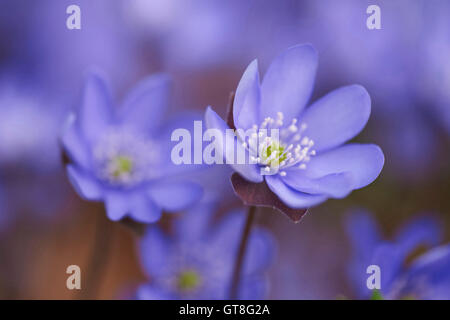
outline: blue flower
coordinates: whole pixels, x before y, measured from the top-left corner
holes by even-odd
[[[64,101],[73,101],[76,91],[71,88],[78,88],[83,79],[80,71],[94,65],[100,68],[110,75],[114,85],[122,88],[126,84],[131,82],[136,74],[143,68],[141,56],[133,32],[126,29],[126,25],[122,22],[122,3],[101,0],[96,2],[81,0],[76,3],[70,0],[46,1],[40,4],[30,4],[30,11],[22,15],[19,3],[12,4],[7,8],[2,9],[11,16],[16,16],[15,22],[19,14],[23,23],[18,24],[14,22],[8,26],[13,28],[14,36],[26,40],[20,41],[14,46],[8,45],[12,63],[16,62],[27,71],[27,75],[34,78],[36,82],[40,83],[50,92],[60,94]],[[65,13],[67,8],[75,3],[81,8],[81,30],[68,30],[66,26],[66,20],[70,15]],[[42,37],[42,34],[51,34],[51,37]],[[70,64],[66,59],[70,55]]]
[[[182,210],[201,198],[202,190],[197,184],[179,179],[178,175],[185,172],[187,167],[174,165],[170,158],[170,135],[173,129],[181,127],[187,123],[192,124],[192,119],[183,115],[183,121],[177,118],[167,123],[163,123],[169,95],[170,82],[167,76],[160,74],[150,76],[137,85],[126,97],[120,108],[114,108],[106,84],[98,74],[92,73],[87,78],[80,107],[75,115],[71,116],[67,127],[62,138],[62,142],[66,152],[72,162],[67,167],[68,176],[75,189],[85,200],[104,201],[108,217],[112,220],[119,220],[128,215],[137,221],[148,223],[156,221],[160,218],[162,211],[177,211]]]
[[[56,103],[50,99],[44,98],[43,92],[37,87],[30,84],[22,79],[23,75],[8,70],[0,79],[0,165],[7,168],[11,167],[15,168],[19,166],[30,171],[34,174],[42,173],[47,174],[60,168],[59,163],[58,135],[60,128],[61,114],[56,107]]]
[[[420,10],[427,10],[425,16],[427,17],[423,24],[427,26],[427,30],[417,36],[426,41],[421,47],[420,56],[423,65],[420,69],[421,73],[418,75],[417,90],[421,95],[426,107],[424,111],[428,113],[445,131],[450,136],[450,109],[448,106],[450,102],[450,94],[447,89],[450,82],[450,65],[448,58],[450,51],[450,44],[448,40],[450,23],[450,3],[447,1],[439,1],[438,3],[426,6],[421,6]]]
[[[164,233],[155,226],[150,226],[140,245],[141,260],[144,270],[152,281],[148,284],[140,286],[137,291],[137,298],[142,299],[227,299],[230,290],[232,271],[238,248],[239,236],[244,225],[245,215],[241,211],[230,212],[219,223],[212,225],[212,220],[215,206],[213,200],[202,203],[188,211],[174,223],[173,237]],[[263,299],[268,288],[264,274],[273,259],[275,248],[274,242],[270,234],[259,228],[254,228],[250,236],[239,289],[239,299]]]
[[[266,182],[269,189],[278,196],[280,200],[290,208],[304,208],[316,205],[330,198],[342,198],[348,195],[352,190],[361,188],[369,184],[377,178],[384,164],[384,156],[379,146],[368,144],[343,144],[354,137],[363,129],[369,118],[371,106],[370,97],[363,87],[356,85],[346,86],[333,91],[315,102],[310,107],[305,108],[312,92],[318,61],[317,53],[311,45],[297,45],[282,53],[270,66],[260,85],[257,61],[253,61],[248,67],[241,79],[235,94],[232,117],[236,129],[253,130],[254,134],[249,137],[233,137],[239,151],[246,153],[253,163],[232,165],[234,170],[247,180],[254,183]],[[208,106],[205,116],[207,127],[219,129],[223,132],[230,127]],[[257,139],[257,133],[260,129],[279,129],[279,139]],[[233,145],[226,143],[224,152],[227,156]]]
[[[416,260],[409,270],[407,271],[402,280],[404,284],[400,291],[400,295],[423,299],[444,300],[450,300],[450,245],[445,245],[434,248]]]
[[[442,233],[437,222],[433,219],[424,217],[413,220],[401,229],[392,240],[384,240],[370,214],[364,211],[359,211],[349,216],[346,225],[353,249],[353,253],[348,269],[348,276],[358,297],[364,299],[369,298],[373,292],[367,288],[366,281],[369,276],[366,272],[367,267],[371,265],[379,265],[381,274],[381,287],[380,291],[383,298],[393,299],[410,297],[424,299],[438,299],[444,297],[450,298],[450,251],[449,246],[434,248],[415,259],[408,266],[408,260],[414,257],[418,250],[425,247],[429,248],[438,245],[442,238]]]
[[[303,41],[314,41],[318,49],[323,51],[322,61],[326,62],[324,76],[330,81],[337,79],[352,79],[363,84],[371,94],[374,108],[372,116],[374,123],[368,133],[390,157],[383,171],[395,177],[415,181],[428,178],[436,173],[436,161],[439,157],[440,145],[438,126],[432,119],[447,126],[450,133],[450,116],[448,83],[450,79],[448,57],[450,53],[448,37],[450,8],[448,1],[410,1],[386,2],[380,5],[382,14],[380,30],[370,30],[366,27],[365,18],[361,19],[361,13],[365,14],[368,4],[363,1],[350,1],[345,5],[332,1],[311,1],[300,13],[306,17],[313,16],[315,22],[302,29],[297,37]],[[398,11],[399,6],[408,4],[408,10]],[[341,13],[330,18],[330,13],[337,10]],[[411,31],[414,26],[418,27],[416,31]],[[389,20],[389,28],[384,27]],[[319,22],[326,20],[326,25]],[[404,25],[412,25],[406,29]],[[297,21],[303,21],[298,16]],[[420,19],[420,28],[417,23]]]
[[[250,3],[237,0],[212,2],[203,0],[187,1],[173,1],[170,5],[164,0],[145,1],[135,1],[128,5],[124,12],[132,27],[145,39],[158,39],[157,44],[161,53],[161,57],[169,67],[195,69],[197,72],[205,68],[217,67],[217,65],[234,63],[244,52],[236,49],[248,44],[248,34],[242,35],[243,30],[248,31],[246,27],[251,16],[255,20],[249,11],[256,8]],[[241,34],[238,38],[236,34]]]

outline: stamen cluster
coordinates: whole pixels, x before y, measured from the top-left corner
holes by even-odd
[[[94,149],[93,157],[97,170],[97,174],[99,178],[111,184],[123,186],[127,187],[135,185],[147,179],[154,177],[157,173],[152,170],[152,165],[159,161],[159,154],[157,144],[150,140],[134,133],[132,131],[121,128],[112,128],[102,136]]]
[[[285,127],[284,120],[284,116],[282,112],[277,112],[277,120],[267,116],[259,126],[255,124],[252,128],[252,132],[249,136],[239,137],[243,146],[250,153],[250,162],[258,164],[262,166],[265,174],[274,174],[279,173],[282,177],[287,174],[285,170],[296,165],[299,169],[306,169],[306,163],[317,153],[312,148],[315,142],[303,134],[307,127],[305,123],[298,124],[297,118],[292,119],[289,125]]]

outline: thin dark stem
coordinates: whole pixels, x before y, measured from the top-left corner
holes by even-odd
[[[86,267],[87,273],[85,278],[82,277],[82,287],[79,296],[80,299],[96,299],[97,297],[98,290],[102,281],[102,277],[105,272],[105,267],[107,264],[112,242],[112,223],[106,219],[103,212],[99,212],[97,217],[95,235],[94,243],[90,258]]]
[[[256,210],[256,206],[251,206],[248,208],[248,212],[244,228],[242,235],[236,260],[233,271],[232,278],[230,294],[230,299],[234,300],[237,299],[238,288],[239,286],[243,264],[249,237],[254,218]]]

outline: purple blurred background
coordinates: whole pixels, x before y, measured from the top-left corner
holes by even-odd
[[[301,223],[296,225],[270,210],[259,211],[257,223],[269,227],[278,242],[278,257],[270,271],[271,289],[269,299],[332,299],[344,296],[355,298],[346,274],[351,247],[343,225],[347,213],[355,208],[365,208],[371,211],[387,235],[418,214],[433,212],[444,228],[445,239],[449,240],[450,216],[450,2],[445,0],[338,1],[330,0],[309,1],[291,0],[276,1],[204,0],[70,0],[3,0],[0,4],[0,298],[63,299],[77,298],[77,294],[66,289],[66,266],[73,264],[84,266],[89,262],[97,220],[113,229],[113,246],[109,262],[101,277],[97,298],[116,298],[145,279],[139,265],[135,247],[136,238],[127,228],[107,221],[101,206],[80,200],[67,182],[60,158],[58,139],[68,112],[77,105],[86,69],[93,66],[103,69],[119,99],[138,79],[155,72],[167,72],[174,78],[174,92],[171,104],[173,112],[186,109],[202,111],[211,104],[224,115],[229,95],[235,89],[243,71],[250,61],[257,57],[263,72],[277,54],[297,43],[311,43],[319,53],[319,66],[313,100],[338,87],[354,83],[362,84],[372,97],[372,116],[358,141],[369,141],[381,145],[387,161],[381,176],[371,186],[354,192],[345,200],[332,200],[311,210]],[[80,5],[82,30],[68,30],[66,8],[72,4]],[[382,30],[368,30],[366,8],[372,4],[380,5]],[[222,206],[227,208],[238,207],[240,203],[229,188],[225,188],[229,194]]]

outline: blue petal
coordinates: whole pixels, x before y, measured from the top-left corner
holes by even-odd
[[[234,261],[236,257],[247,214],[244,210],[234,210],[225,214],[225,216],[209,235],[203,240],[221,252],[221,258],[225,261]],[[253,228],[250,235],[243,268],[242,279],[244,282],[254,276],[266,270],[273,261],[275,255],[276,247],[274,239],[267,231],[261,228]],[[231,276],[233,263],[228,263],[223,265],[223,272]]]
[[[147,276],[152,277],[164,276],[170,274],[170,268],[168,268],[168,261],[167,257],[170,255],[171,249],[171,243],[166,235],[158,228],[154,226],[150,226],[145,234],[139,243],[140,261]]]
[[[237,88],[234,100],[233,111],[234,124],[236,128],[249,129],[255,124],[259,124],[259,116],[258,109],[260,104],[261,96],[257,61],[255,59],[247,68],[242,77]]]
[[[197,184],[190,182],[177,182],[167,183],[161,182],[150,188],[149,192],[151,197],[156,204],[161,207],[165,210],[173,212],[186,209],[188,207],[199,200],[202,196],[203,192],[202,188]]]
[[[235,149],[243,148],[241,144],[237,142],[237,138],[232,138],[227,134],[225,130],[229,128],[223,120],[209,107],[208,107],[205,113],[205,119],[206,125],[208,129],[219,129],[223,136],[222,143],[225,143],[225,146],[221,145],[219,148],[224,156],[230,158],[230,152],[235,155],[238,154],[238,151],[234,152],[234,148]],[[260,172],[260,168],[255,164],[232,164],[231,167],[246,179],[252,182],[262,182],[263,178]],[[231,158],[229,162],[235,162],[235,158]]]
[[[446,245],[444,246],[436,247],[416,260],[409,270],[405,280],[406,284],[404,290],[404,295],[412,296],[419,299],[450,300],[450,245]]]
[[[69,121],[66,128],[63,133],[61,140],[63,146],[69,157],[73,161],[78,165],[86,169],[90,167],[90,156],[87,147],[80,134],[78,127],[75,123],[75,117],[70,116]]]
[[[269,116],[276,119],[277,112],[283,112],[286,121],[298,116],[305,106],[311,95],[313,88],[318,62],[318,56],[316,50],[310,45],[298,45],[288,49],[280,55],[273,61],[265,75],[261,87],[261,100],[260,121]]]
[[[67,171],[68,177],[70,181],[74,188],[81,197],[87,200],[98,201],[102,199],[103,195],[103,191],[101,186],[98,181],[87,173],[81,170],[73,165],[67,165]]]
[[[381,273],[381,291],[383,295],[387,295],[390,291],[396,280],[401,276],[403,267],[404,260],[402,254],[401,249],[394,244],[390,243],[383,243],[375,248],[375,250],[371,259],[367,265],[363,266],[363,271],[365,271],[369,265],[376,265],[380,267]],[[367,288],[365,281],[363,283],[366,291],[369,296],[371,291]],[[368,276],[366,272],[366,280]]]
[[[300,121],[308,126],[303,134],[314,141],[314,149],[319,152],[325,150],[338,146],[356,136],[364,127],[369,119],[371,108],[371,102],[370,97],[366,90],[361,86],[357,85],[350,85],[333,91],[320,99],[306,109],[302,116]]]
[[[264,229],[260,228],[254,228],[251,234],[249,239],[243,272],[243,274],[251,274],[255,273],[262,272],[270,266],[273,261],[275,257],[276,249],[276,245],[275,240],[271,234]]]
[[[181,128],[187,129],[193,136],[194,126],[194,121],[203,121],[203,113],[201,112],[190,110],[178,110],[175,115],[171,117],[165,121],[159,126],[158,131],[159,134],[154,135],[159,139],[162,139],[170,141],[171,136],[174,130]]]
[[[167,292],[161,288],[159,288],[153,285],[142,285],[137,289],[136,296],[138,300],[175,300],[176,298],[174,295]]]
[[[351,244],[357,255],[367,257],[372,255],[374,251],[376,246],[382,241],[378,227],[377,223],[373,218],[368,211],[364,210],[358,210],[353,212],[347,217],[345,221],[345,225],[347,233],[351,240]]]
[[[258,300],[265,299],[267,295],[269,287],[267,279],[262,275],[257,275],[247,276],[242,279],[238,291],[238,299],[243,300]]]
[[[120,220],[126,216],[129,216],[136,221],[144,223],[152,223],[157,221],[161,218],[162,211],[145,192],[139,191],[109,190],[106,195],[105,200],[107,214],[110,219],[114,221]]]
[[[135,220],[139,222],[146,223],[151,223],[155,222],[159,220],[162,214],[162,208],[153,201],[151,197],[144,192],[133,192],[129,194],[128,199],[130,211],[129,212],[129,216]]]
[[[227,250],[224,250],[224,254],[228,254],[230,257],[230,259],[234,259],[238,248],[241,233],[244,227],[245,219],[247,213],[243,210],[233,210],[226,215],[215,228],[213,233],[210,234],[211,238],[208,241],[214,246],[227,248]]]
[[[112,121],[113,117],[113,112],[111,100],[106,83],[99,74],[91,72],[88,76],[85,85],[82,98],[82,102],[76,120],[80,127],[81,131],[85,138],[90,143],[94,143],[98,137]]]
[[[177,176],[188,173],[197,171],[204,168],[204,165],[196,164],[177,165],[173,163],[171,156],[172,148],[179,142],[172,142],[171,139],[172,133],[177,129],[185,129],[189,131],[191,139],[194,135],[194,122],[202,120],[203,115],[201,112],[187,111],[182,111],[164,123],[158,130],[159,134],[154,135],[157,141],[164,142],[159,144],[158,150],[160,150],[161,162],[161,166],[158,170],[162,177]],[[191,142],[191,160],[194,158],[194,143]]]
[[[240,238],[242,234],[247,216],[247,212],[244,210],[232,210],[226,214],[224,218],[215,226],[214,231],[209,233],[208,237],[204,241],[208,242],[212,246],[220,249],[223,255],[225,255],[224,260],[228,259],[235,260],[240,242]],[[249,273],[258,270],[257,262],[261,262],[266,267],[269,265],[273,256],[273,243],[271,242],[272,238],[259,228],[254,228],[251,232],[249,242],[253,242],[248,248],[247,253],[251,257],[246,259],[245,273]],[[272,251],[264,253],[260,251],[266,248]],[[250,253],[250,250],[255,250],[256,248],[257,252]],[[233,264],[229,264],[230,272]]]
[[[327,175],[345,172],[351,172],[353,180],[351,188],[356,189],[364,187],[374,181],[380,173],[384,164],[384,154],[378,146],[369,144],[348,144],[333,150],[322,153],[312,157],[304,171],[305,176],[311,178],[316,178],[323,177]]]
[[[312,179],[305,177],[303,170],[289,170],[287,175],[280,178],[289,186],[301,192],[313,194],[321,194],[336,198],[342,198],[349,194],[352,188],[353,178],[351,173],[347,172],[331,174],[318,178]]]
[[[213,200],[203,200],[191,208],[180,217],[179,219],[175,220],[174,225],[176,230],[176,234],[179,239],[188,240],[198,240],[206,234],[207,234],[214,215],[216,211],[217,205],[217,201]]]
[[[114,221],[120,220],[126,216],[129,211],[128,199],[124,192],[118,191],[109,190],[105,196],[105,207],[108,218]]]
[[[432,218],[428,217],[423,217],[415,219],[402,228],[396,238],[396,243],[401,247],[403,252],[405,252],[405,257],[420,245],[424,245],[433,246],[438,245],[442,239],[442,229],[436,220]]]
[[[381,242],[374,246],[366,249],[370,251],[361,251],[357,252],[350,262],[347,274],[355,291],[360,299],[367,299],[371,296],[372,292],[367,286],[367,280],[369,276],[367,272],[367,268],[372,265],[380,266],[381,274],[381,291],[384,297],[389,294],[394,283],[401,275],[403,260],[399,255],[400,252],[398,247],[394,244],[385,242]],[[364,236],[361,234],[361,241],[365,240]]]
[[[125,99],[121,109],[119,111],[119,117],[125,124],[129,124],[135,128],[144,132],[150,132],[159,128],[160,123],[167,109],[171,82],[169,77],[164,74],[156,74],[148,77],[143,80],[129,93]]]
[[[318,195],[312,195],[300,192],[295,190],[288,186],[276,175],[267,175],[265,177],[267,184],[271,191],[275,193],[281,201],[291,208],[306,208],[317,205],[325,201],[327,198],[326,196]]]

